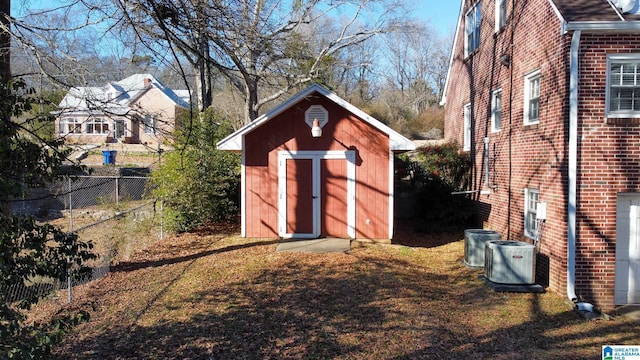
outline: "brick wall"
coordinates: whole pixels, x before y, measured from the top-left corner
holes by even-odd
[[[616,206],[618,193],[635,192],[640,191],[640,150],[640,128],[636,119],[606,119],[605,114],[605,96],[608,54],[624,54],[631,53],[640,54],[640,40],[638,36],[613,34],[582,34],[581,40],[580,57],[579,146],[579,167],[580,171],[578,200],[579,204],[577,231],[579,241],[577,245],[576,282],[577,290],[582,296],[594,298],[605,307],[612,307],[615,275],[616,224]]]
[[[472,104],[473,131],[471,155],[475,159],[473,190],[488,190],[484,174],[483,138],[489,137],[491,162],[490,183],[495,186],[487,195],[473,194],[480,212],[479,219],[485,227],[500,231],[507,238],[532,242],[524,233],[524,188],[539,189],[541,201],[547,202],[548,218],[543,229],[538,265],[538,282],[561,294],[566,293],[568,121],[568,106],[569,56],[571,33],[561,34],[561,23],[546,0],[516,2],[515,10],[508,1],[508,13],[514,16],[507,21],[507,26],[496,34],[494,26],[494,1],[482,1],[482,34],[479,50],[464,59],[464,26],[459,30],[446,94],[445,138],[463,144],[463,106],[468,103]],[[592,301],[605,308],[612,307],[615,269],[616,200],[619,192],[640,191],[640,126],[631,121],[605,119],[606,53],[632,52],[640,47],[640,40],[633,36],[583,34],[580,53],[579,166],[576,268],[576,293],[583,301]],[[538,125],[525,126],[523,120],[525,75],[537,70],[541,73],[540,120]],[[502,129],[498,132],[490,131],[491,95],[495,89],[502,89]],[[499,59],[507,53],[512,62],[506,67]],[[465,10],[473,3],[465,1]]]

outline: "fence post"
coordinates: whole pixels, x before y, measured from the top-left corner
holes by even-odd
[[[120,205],[119,204],[119,177],[116,177],[115,180],[115,194],[116,206]]]
[[[68,233],[71,234],[73,231],[73,217],[72,208],[73,210],[72,201],[72,185],[71,176],[68,179],[69,189],[68,187],[69,201],[69,229]],[[67,280],[68,292],[67,290],[68,299],[68,303],[72,303],[72,292],[71,269],[71,262],[69,257],[67,257],[68,269]]]
[[[163,201],[164,200],[160,199],[160,240],[164,239],[163,238],[163,224],[164,220],[163,207]],[[161,147],[160,143],[158,143],[158,167],[161,168],[162,166],[162,156],[163,150]]]

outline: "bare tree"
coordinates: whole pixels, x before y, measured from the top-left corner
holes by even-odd
[[[349,0],[233,0],[178,0],[169,2],[162,0],[114,0],[124,15],[118,24],[133,27],[140,41],[156,51],[169,51],[186,60],[199,72],[199,96],[201,109],[212,105],[212,87],[214,73],[224,76],[241,95],[244,101],[244,117],[247,122],[257,117],[262,106],[310,81],[320,78],[323,71],[344,49],[349,49],[370,39],[376,35],[396,31],[406,14],[402,11],[402,0],[367,0],[354,2]],[[328,23],[334,26],[319,27]]]
[[[387,37],[390,70],[386,81],[399,91],[398,95],[403,106],[412,109],[414,115],[418,115],[430,106],[437,103],[441,94],[445,79],[448,65],[448,53],[450,46],[450,42],[442,38],[431,28],[426,24],[416,22],[405,31],[397,33]]]

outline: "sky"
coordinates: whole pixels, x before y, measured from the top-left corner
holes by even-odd
[[[442,0],[417,0],[415,4],[415,17],[419,19],[423,19],[427,21],[443,36],[454,33],[458,18],[460,6],[460,1]]]
[[[442,0],[417,0],[414,2],[415,10],[414,16],[419,19],[423,19],[427,21],[442,35],[447,35],[455,31],[455,26],[457,21],[460,5],[460,1]],[[58,5],[60,1],[50,0],[23,0],[21,1],[12,1],[12,12],[14,15],[19,14],[23,11],[25,7],[38,8],[48,8],[53,4]]]

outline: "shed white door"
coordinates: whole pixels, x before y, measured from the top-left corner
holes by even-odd
[[[615,290],[614,301],[616,305],[629,304],[640,304],[640,194],[623,194],[618,197],[616,229],[616,257],[615,280]]]
[[[284,238],[315,238],[320,236],[322,228],[326,231],[329,224],[330,235],[339,235],[346,233],[348,237],[355,238],[355,153],[352,149],[347,151],[279,151],[278,170],[278,234]],[[346,222],[342,221],[342,225],[346,227],[343,232],[333,230],[330,223],[321,211],[328,211],[327,206],[332,204],[335,196],[340,197],[339,201],[346,202],[346,214],[339,215],[346,218]],[[338,160],[346,163],[346,176],[329,176],[334,169],[327,164],[331,160]],[[327,189],[327,184],[321,184],[321,181],[327,182],[330,180],[339,182],[332,185],[332,189]],[[346,188],[346,194],[340,191],[337,196],[335,190]],[[323,227],[322,218],[326,223]]]

